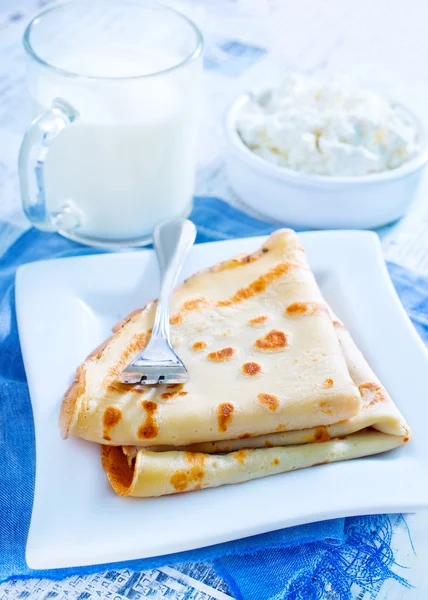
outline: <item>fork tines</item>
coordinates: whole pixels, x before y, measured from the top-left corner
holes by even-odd
[[[143,366],[132,364],[128,367],[129,371],[126,369],[118,376],[118,380],[122,383],[129,384],[136,384],[136,383],[149,385],[166,383],[164,384],[183,383],[188,379],[187,371],[183,365],[178,363],[174,364],[169,363],[166,365],[159,364],[159,362],[151,363],[145,361]],[[167,372],[165,368],[167,365]]]

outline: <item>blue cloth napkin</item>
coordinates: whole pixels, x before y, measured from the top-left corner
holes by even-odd
[[[16,268],[22,264],[43,259],[99,252],[56,235],[30,229],[19,237],[0,258],[0,451],[0,580],[34,577],[61,579],[74,574],[86,574],[108,570],[126,568],[139,571],[166,565],[189,562],[212,562],[218,573],[225,578],[237,599],[321,598],[326,585],[338,592],[343,599],[348,598],[351,583],[362,580],[367,589],[367,568],[377,581],[391,577],[402,580],[389,569],[395,563],[389,545],[392,533],[390,521],[387,516],[364,517],[334,520],[295,527],[197,550],[143,560],[81,568],[35,571],[28,568],[25,562],[25,547],[32,508],[35,466],[34,433],[31,407],[17,332],[14,298],[14,279]],[[255,219],[215,198],[197,198],[191,217],[198,229],[197,242],[201,242],[269,234],[276,226]],[[423,339],[428,341],[428,279],[410,273],[397,265],[389,265],[391,275],[404,304]],[[12,225],[1,223],[0,236],[13,236]],[[355,567],[362,564],[363,574]]]

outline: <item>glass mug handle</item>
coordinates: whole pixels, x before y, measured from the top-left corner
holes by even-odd
[[[69,230],[74,229],[81,224],[81,219],[78,211],[71,201],[66,201],[56,212],[49,212],[46,204],[44,174],[46,157],[54,139],[78,117],[78,113],[71,106],[61,99],[55,99],[51,108],[34,120],[24,135],[19,152],[18,167],[21,194],[24,212],[33,225],[42,230],[46,231]]]

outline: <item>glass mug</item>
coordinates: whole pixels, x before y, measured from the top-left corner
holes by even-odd
[[[194,24],[181,14],[150,0],[100,0],[92,2],[77,1],[48,9],[30,23],[24,35],[24,45],[27,57],[29,89],[39,114],[23,138],[19,158],[19,177],[24,210],[31,223],[42,230],[57,231],[65,236],[86,244],[107,247],[141,245],[150,241],[154,227],[160,220],[187,215],[191,212],[196,160],[198,91],[203,42],[201,34]]]

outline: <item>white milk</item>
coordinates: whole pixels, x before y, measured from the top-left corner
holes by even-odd
[[[65,205],[69,205],[80,215],[81,223],[77,233],[107,240],[131,239],[149,234],[159,220],[184,215],[190,207],[194,182],[196,138],[196,102],[191,73],[179,69],[169,74],[146,78],[120,79],[138,74],[156,72],[174,63],[174,57],[154,54],[136,54],[133,48],[121,48],[92,49],[55,59],[55,65],[74,73],[116,78],[111,80],[66,77],[41,69],[29,83],[40,112],[50,107],[54,98],[62,98],[78,111],[79,117],[54,139],[47,155],[44,174],[46,201],[49,212],[58,212]]]

